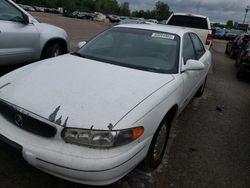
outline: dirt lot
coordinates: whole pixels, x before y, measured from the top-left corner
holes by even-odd
[[[69,36],[70,40],[70,50],[74,52],[77,48],[77,44],[81,41],[87,41],[91,38],[95,36],[97,34],[111,27],[113,25],[109,23],[97,22],[88,20],[84,20],[72,18],[63,17],[60,15],[55,14],[43,13],[32,12],[31,14],[37,19],[41,22],[49,23],[60,27],[65,29],[67,32]]]
[[[207,86],[205,93],[201,98],[197,98],[192,101],[178,119],[174,123],[170,141],[166,154],[162,163],[158,169],[153,173],[145,172],[139,168],[136,169],[120,181],[107,187],[111,188],[126,187],[157,187],[161,188],[174,187],[199,188],[203,187],[220,188],[224,187],[231,188],[250,188],[250,122],[250,75],[241,81],[236,79],[236,71],[234,65],[234,61],[228,58],[224,53],[225,45],[225,41],[215,41],[211,51],[213,55],[213,66],[209,74]],[[56,178],[40,171],[26,164],[23,160],[16,156],[14,152],[0,143],[0,188],[53,188],[57,187],[64,188],[84,188],[88,186],[73,183]],[[33,13],[35,17],[42,21],[54,24],[64,28],[68,32],[71,39],[71,49],[74,50],[78,41],[87,40],[96,34],[110,27],[110,24],[66,18],[57,15]]]

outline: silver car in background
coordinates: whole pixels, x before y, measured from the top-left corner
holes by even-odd
[[[68,38],[67,34],[63,29],[44,23],[40,23],[33,17],[28,13],[20,7],[10,0],[0,0],[0,66],[13,64],[26,63],[32,62],[40,59],[44,59],[57,56],[68,52]]]

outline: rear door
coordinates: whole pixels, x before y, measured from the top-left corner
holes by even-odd
[[[24,16],[22,12],[12,4],[6,0],[2,0],[0,3],[0,66],[4,65],[29,62],[36,60],[38,58],[39,44],[39,40],[40,36],[38,32],[33,24],[27,24],[29,25],[24,24]]]

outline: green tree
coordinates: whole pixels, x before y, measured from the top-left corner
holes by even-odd
[[[130,16],[130,14],[129,3],[127,2],[125,2],[121,4],[119,10],[119,15],[126,16]]]
[[[160,21],[162,20],[166,20],[170,15],[171,14],[170,9],[168,5],[169,4],[163,3],[165,2],[158,1],[157,3],[156,1],[154,12],[155,10],[155,18]]]
[[[17,0],[17,3],[41,6],[54,8],[58,7],[62,7],[69,12],[78,10],[81,11],[95,12],[96,11],[101,12],[107,14],[117,14],[125,16],[129,16],[131,15],[135,17],[143,18],[148,19],[152,19],[163,20],[168,18],[170,14],[169,7],[166,3],[159,1],[155,4],[155,6],[154,10],[141,10],[135,11],[131,14],[128,2],[125,2],[120,5],[118,4],[117,0]]]
[[[159,1],[157,3],[156,1],[155,7],[154,9],[150,11],[151,10],[144,11],[146,10],[133,11],[132,14],[133,17],[136,17],[148,19],[156,19],[160,21],[165,20],[169,17],[172,12],[169,10],[169,6],[166,3]]]
[[[119,10],[119,6],[116,0],[96,0],[96,3],[97,11],[102,12],[106,14],[118,14]]]
[[[226,24],[226,28],[231,29],[235,26],[234,25],[233,20],[228,20]]]

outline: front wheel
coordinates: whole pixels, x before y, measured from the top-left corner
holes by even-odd
[[[48,59],[46,58],[56,57],[63,54],[63,48],[59,43],[55,42],[56,43],[51,43],[46,46],[43,54],[42,59]]]
[[[148,153],[144,161],[144,166],[148,169],[156,169],[159,165],[161,162],[164,155],[167,143],[169,136],[170,126],[170,122],[167,117],[160,125],[156,132],[155,133],[152,140]]]
[[[244,70],[243,66],[240,62],[237,67],[237,72],[236,76],[239,80],[240,79],[243,77],[244,71]]]
[[[241,59],[244,53],[244,51],[241,51],[236,59],[235,63],[235,67],[238,67],[241,63]]]
[[[233,49],[231,49],[229,56],[233,59],[235,59],[236,55]]]
[[[235,62],[235,67],[238,67],[239,63],[239,62],[240,61],[238,57]]]
[[[229,55],[227,54],[229,54],[228,51],[228,47],[226,45],[225,54]]]

